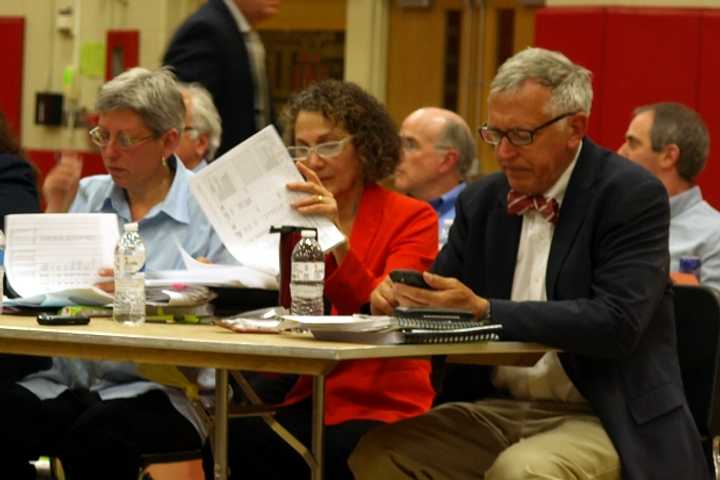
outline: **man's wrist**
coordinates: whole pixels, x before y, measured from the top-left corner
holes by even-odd
[[[491,320],[492,316],[492,312],[491,303],[489,300],[486,300],[487,306],[485,313],[481,320],[487,321]]]
[[[491,307],[489,301],[481,297],[477,297],[478,302],[476,303],[477,307],[473,311],[475,318],[479,321],[483,321],[489,319],[491,316]]]

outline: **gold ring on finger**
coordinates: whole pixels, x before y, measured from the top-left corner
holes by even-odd
[[[319,203],[322,202],[324,197],[321,195],[317,195],[316,197],[316,201]]]

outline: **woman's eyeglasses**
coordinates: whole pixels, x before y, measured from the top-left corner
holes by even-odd
[[[312,147],[304,146],[292,146],[288,147],[288,151],[292,159],[298,161],[302,161],[307,159],[314,153],[320,157],[326,159],[334,158],[340,154],[344,148],[345,145],[351,140],[352,136],[348,136],[338,141],[331,141],[318,144]]]
[[[121,131],[115,134],[115,144],[118,149],[123,150],[128,150],[156,136],[154,133],[147,136],[139,138],[133,138]],[[107,147],[111,140],[111,136],[110,132],[98,126],[89,131],[89,136],[94,144],[101,148]]]

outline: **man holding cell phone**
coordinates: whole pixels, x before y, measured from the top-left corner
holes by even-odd
[[[479,130],[484,141],[494,146],[501,172],[486,176],[460,194],[450,238],[429,273],[422,274],[430,289],[417,288],[387,279],[372,293],[372,312],[389,314],[396,305],[464,308],[502,325],[504,340],[544,343],[563,352],[546,354],[533,367],[497,367],[492,376],[466,371],[463,383],[481,382],[473,397],[464,402],[442,404],[424,415],[377,428],[365,435],[349,460],[356,480],[378,478],[489,479],[709,479],[700,438],[684,397],[675,343],[673,306],[668,271],[669,204],[664,186],[648,171],[595,144],[585,136],[592,98],[590,72],[559,53],[532,47],[513,56],[502,65],[490,88],[488,122]]]

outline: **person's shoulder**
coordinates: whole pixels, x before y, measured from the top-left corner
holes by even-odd
[[[4,165],[19,164],[23,163],[27,164],[27,162],[20,156],[16,154],[12,153],[0,153],[0,165]]]
[[[459,194],[456,202],[465,204],[481,202],[490,199],[498,198],[499,195],[509,189],[506,178],[502,172],[498,171],[483,176],[475,180],[468,182],[464,190]]]
[[[594,166],[599,170],[598,179],[614,183],[618,183],[628,185],[639,183],[650,183],[658,186],[662,186],[660,180],[648,170],[640,165],[606,148],[595,143],[591,140],[586,138],[583,142],[581,157],[584,160],[592,162]]]
[[[98,174],[84,177],[80,179],[80,188],[98,188],[103,186],[107,186],[112,184],[112,179],[110,175],[106,174]]]
[[[429,203],[414,198],[386,188],[377,184],[373,184],[366,187],[366,196],[371,202],[376,202],[384,208],[391,210],[401,210],[409,212],[434,212]]]
[[[704,199],[703,199],[689,209],[690,218],[697,222],[697,227],[714,232],[716,236],[720,236],[720,212]]]
[[[11,172],[17,174],[21,174],[24,172],[34,173],[31,165],[24,158],[17,154],[9,153],[0,153],[0,172],[4,175],[12,174]]]
[[[194,41],[203,37],[209,37],[215,39],[225,31],[236,29],[232,15],[222,0],[209,0],[187,18],[177,29],[170,43],[170,47],[177,47],[178,43],[186,42],[192,40]]]
[[[91,205],[100,204],[109,196],[113,185],[112,179],[110,175],[105,174],[101,175],[94,175],[81,178],[79,184],[77,197],[84,199],[86,203]]]

